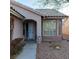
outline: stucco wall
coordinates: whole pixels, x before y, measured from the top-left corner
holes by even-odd
[[[62,28],[63,37],[64,39],[68,39],[69,37],[69,19],[67,18],[65,18],[63,23]]]
[[[21,14],[27,18],[24,20],[31,19],[37,22],[37,36],[41,36],[41,16],[38,15],[32,12],[28,11],[28,10],[15,5],[11,4],[11,6]]]
[[[13,40],[17,38],[23,38],[23,25],[22,21],[16,18],[14,18],[14,23],[13,36],[12,40],[13,38]]]

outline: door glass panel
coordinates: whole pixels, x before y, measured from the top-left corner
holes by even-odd
[[[28,37],[29,39],[33,39],[33,24],[31,23],[29,23],[28,30]]]
[[[32,39],[31,40],[35,39],[35,27],[34,23],[29,23],[28,26],[28,39]]]

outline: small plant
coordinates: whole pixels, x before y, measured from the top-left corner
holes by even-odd
[[[57,49],[61,49],[61,45],[54,45],[53,48]]]
[[[22,47],[14,47],[11,51],[11,55],[16,55],[20,53],[22,49]]]
[[[48,47],[51,47],[55,49],[61,49],[61,46],[59,42],[52,42],[50,46]]]

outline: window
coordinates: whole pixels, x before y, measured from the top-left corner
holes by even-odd
[[[43,36],[52,36],[57,35],[57,20],[44,20],[43,23]]]

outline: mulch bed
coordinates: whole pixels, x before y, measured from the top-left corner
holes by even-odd
[[[18,38],[14,40],[11,40],[10,45],[10,59],[15,59],[17,55],[19,55],[21,52],[24,45],[24,40],[22,38]]]
[[[59,41],[45,42],[41,42],[41,43],[37,45],[37,55],[36,59],[69,59],[69,42],[66,40],[61,40],[63,41]],[[56,48],[57,45],[59,48]]]

